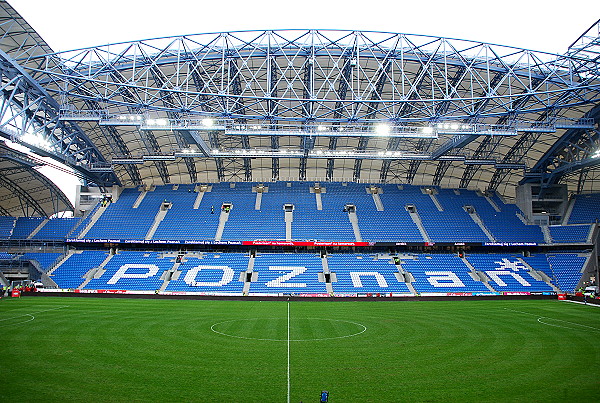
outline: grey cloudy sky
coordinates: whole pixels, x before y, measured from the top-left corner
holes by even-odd
[[[170,0],[166,1],[148,0],[54,0],[50,1],[32,0],[7,0],[56,51],[125,41],[186,34],[257,29],[334,29],[369,30],[430,35],[473,40],[554,53],[561,53],[600,17],[600,4],[597,0],[549,1],[507,0],[496,2],[477,0],[413,0],[409,1],[355,0],[336,1],[330,0],[274,1],[226,0]]]

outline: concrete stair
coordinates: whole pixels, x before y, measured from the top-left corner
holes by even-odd
[[[152,225],[148,231],[145,237],[145,240],[151,240],[161,222],[163,221],[167,214],[171,206],[170,204],[168,207],[161,206],[160,210],[157,213],[155,217],[154,221]]]
[[[91,269],[85,274],[85,279],[81,285],[77,289],[82,290],[91,280],[100,278],[104,274],[106,270],[104,268],[114,255],[109,253],[102,263],[97,267]]]
[[[376,207],[377,211],[384,211],[384,206],[378,193],[373,193],[371,194]]]
[[[145,197],[148,191],[144,190],[139,194],[139,195],[133,205],[132,208],[137,209]]]
[[[358,223],[358,217],[355,211],[349,211],[348,214],[349,220],[352,226],[356,242],[360,242],[362,241],[362,237],[360,231]]]
[[[219,222],[215,235],[215,241],[220,241],[222,237],[224,230],[225,225],[228,220],[231,209],[229,213],[223,210],[222,209],[219,218]]]
[[[470,211],[465,208],[465,210],[469,215],[470,217],[481,229],[491,242],[495,242],[496,240],[494,236],[487,228],[483,222],[480,217],[474,209]]]
[[[549,229],[547,225],[540,226],[540,227],[543,234],[545,243],[549,244],[554,242],[553,241]]]
[[[109,205],[105,206],[100,206],[94,213],[88,222],[83,230],[78,234],[77,239],[82,239],[98,220],[104,212],[108,206]]]
[[[253,267],[255,262],[255,258],[252,254],[249,259],[248,264],[246,271],[241,273],[241,276],[240,281],[244,281],[243,291],[243,295],[248,295],[251,284],[252,281],[256,281],[258,277],[257,273],[253,272]],[[246,281],[246,278],[248,273],[252,274],[251,275],[251,281]]]
[[[412,220],[415,224],[419,230],[419,231],[425,242],[432,242],[422,223],[422,221],[418,213],[419,212],[407,210]]]
[[[49,221],[50,220],[46,218],[30,233],[26,239],[32,239]]]

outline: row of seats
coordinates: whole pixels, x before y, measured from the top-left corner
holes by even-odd
[[[355,204],[359,229],[363,240],[421,242],[426,240],[406,209],[407,205],[414,205],[431,240],[437,242],[485,242],[492,241],[545,243],[541,227],[525,225],[518,217],[519,210],[515,205],[505,204],[497,197],[489,199],[473,191],[440,189],[437,195],[426,194],[417,186],[378,185],[383,211],[378,211],[372,196],[363,183],[324,183],[325,191],[321,194],[322,210],[318,210],[315,194],[310,192],[311,182],[277,182],[267,184],[269,190],[262,194],[261,208],[255,209],[257,194],[252,189],[253,183],[214,183],[210,192],[205,192],[198,209],[192,208],[197,196],[190,184],[174,190],[172,186],[160,186],[147,193],[137,209],[132,206],[141,193],[131,188],[123,192],[118,202],[110,205],[85,238],[107,238],[136,239],[143,238],[148,232],[163,201],[171,202],[172,206],[154,234],[153,239],[214,240],[219,222],[220,208],[223,203],[233,203],[221,240],[282,239],[286,238],[283,204],[294,204],[291,239],[316,239],[340,241],[354,240],[355,235],[347,213],[343,211],[344,204]],[[463,207],[472,206],[494,238],[490,239]],[[110,230],[126,217],[131,224]]]
[[[506,204],[496,195],[487,198],[471,190],[438,189],[435,194],[424,193],[420,186],[377,184],[383,211],[379,211],[366,185],[357,183],[325,183],[321,196],[322,210],[318,210],[315,194],[309,192],[313,182],[281,182],[267,183],[268,192],[263,193],[260,208],[255,208],[257,194],[251,190],[256,183],[213,183],[211,191],[203,193],[200,205],[194,209],[196,198],[195,185],[158,186],[147,192],[131,188],[124,189],[117,202],[110,204],[83,238],[90,239],[145,239],[164,201],[168,201],[171,206],[151,238],[158,240],[214,240],[219,226],[220,208],[224,203],[234,204],[223,232],[221,240],[286,239],[283,205],[287,203],[294,205],[291,239],[314,239],[330,241],[353,241],[356,236],[347,212],[343,211],[346,204],[355,204],[361,240],[385,242],[422,242],[426,240],[406,208],[409,204],[414,207],[430,240],[436,242],[546,242],[540,226],[526,225],[518,218],[519,210],[514,204]],[[32,234],[45,219],[39,217],[0,217],[0,238],[21,239],[60,239],[77,237],[86,226],[92,216],[93,211],[84,219],[49,219],[37,233]],[[555,243],[587,242],[589,225],[549,226],[550,236]],[[577,197],[569,222],[590,222],[594,211],[600,209],[600,197],[586,195]],[[464,206],[472,206],[493,239],[472,219]],[[144,198],[136,205],[142,194]]]
[[[598,222],[600,219],[600,194],[596,193],[597,194],[584,194],[576,195],[574,205],[568,220],[568,224],[581,224]]]
[[[407,254],[398,256],[395,262],[392,257],[374,254],[340,254],[331,254],[325,259],[333,280],[331,285],[334,292],[345,293],[387,292],[402,293],[411,292],[409,284],[418,292],[465,292],[478,293],[491,291],[479,278],[477,273],[485,273],[493,290],[500,292],[553,292],[553,288],[545,282],[538,272],[543,272],[553,285],[566,292],[573,292],[581,276],[581,272],[589,253],[566,253],[540,254],[524,257],[508,254],[470,254],[463,258],[450,254]],[[243,253],[202,253],[184,256],[178,259],[176,255],[154,252],[122,251],[110,257],[105,251],[86,251],[68,254],[50,273],[50,277],[62,288],[78,288],[84,283],[86,275],[92,269],[103,269],[85,284],[85,289],[122,289],[138,291],[156,291],[166,282],[166,291],[181,292],[241,293],[246,279],[242,274],[248,270],[250,257]],[[249,289],[249,293],[327,293],[324,268],[320,255],[307,253],[261,253],[254,259],[253,278]],[[49,254],[45,261],[54,262],[61,260],[59,254]],[[43,260],[40,253],[30,259]]]

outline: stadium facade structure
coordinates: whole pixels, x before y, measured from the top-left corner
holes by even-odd
[[[561,55],[464,40],[394,33],[329,30],[282,30],[211,33],[135,41],[55,53],[6,1],[0,1],[2,99],[0,113],[0,135],[4,140],[0,162],[1,175],[0,212],[4,216],[47,217],[64,210],[74,210],[84,221],[99,217],[98,195],[112,194],[117,200],[124,188],[136,188],[142,193],[164,186],[190,185],[194,193],[224,183],[250,183],[251,188],[281,183],[307,183],[313,188],[337,183],[365,183],[364,190],[376,200],[381,186],[404,185],[420,189],[421,194],[435,196],[442,189],[477,189],[482,197],[517,202],[523,222],[540,230],[547,245],[550,224],[566,224],[577,196],[598,192],[598,125],[600,117],[599,21],[587,30]],[[84,182],[74,207],[57,186],[38,172],[43,165],[59,165],[43,157],[49,157],[73,170]],[[48,220],[22,237],[12,235],[19,221],[15,219],[6,243],[10,249],[31,241]],[[593,270],[597,271],[594,235],[590,242],[575,242],[577,251],[592,249]],[[58,247],[70,248],[65,241],[80,222],[58,240]],[[20,151],[14,144],[25,146],[35,154]]]

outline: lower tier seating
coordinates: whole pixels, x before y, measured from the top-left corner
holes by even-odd
[[[16,259],[36,260],[42,270],[46,270],[59,288],[72,289],[81,287],[86,290],[122,290],[152,292],[158,291],[240,295],[246,291],[250,294],[307,294],[344,293],[358,294],[377,293],[471,293],[508,292],[574,292],[581,279],[583,268],[591,254],[582,252],[538,253],[526,257],[510,253],[469,254],[464,259],[449,253],[409,253],[396,256],[368,253],[330,253],[324,262],[318,253],[258,253],[253,260],[247,252],[198,252],[183,254],[149,251],[121,251],[111,256],[105,251],[88,250],[72,252],[65,256],[56,253],[0,254],[0,259],[8,265]],[[251,261],[253,274],[247,274]]]

